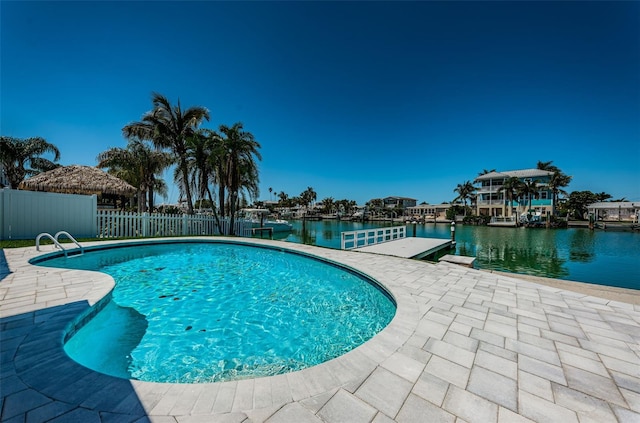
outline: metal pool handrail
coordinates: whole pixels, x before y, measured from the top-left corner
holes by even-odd
[[[60,235],[64,235],[68,237],[80,250],[80,255],[84,254],[84,248],[72,235],[65,231],[59,231],[53,237],[51,234],[43,232],[39,234],[36,238],[36,250],[40,252],[40,240],[42,237],[46,237],[50,239],[54,243],[55,247],[61,249],[66,257],[68,257],[68,253],[66,249],[62,246],[58,239],[59,239]]]

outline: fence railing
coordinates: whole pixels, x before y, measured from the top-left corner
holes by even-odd
[[[212,215],[181,215],[140,213],[103,210],[98,210],[96,215],[97,223],[98,237],[103,238],[130,237],[184,236],[195,235],[230,235],[230,218],[220,219],[223,232],[219,231],[217,220]],[[251,223],[243,220],[236,220],[234,224],[235,234],[241,236],[251,236]]]
[[[341,249],[352,249],[380,243],[407,237],[406,236],[406,226],[399,226],[395,227],[377,228],[353,231],[341,232]]]
[[[517,221],[517,217],[515,215],[513,216],[504,217],[502,216],[493,216],[490,221],[490,223],[514,223]]]

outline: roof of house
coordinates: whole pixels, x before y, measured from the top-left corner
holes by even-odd
[[[553,172],[544,170],[536,169],[525,169],[521,170],[517,170],[500,172],[495,171],[479,176],[474,180],[479,181],[493,179],[505,178],[512,177],[523,178],[544,177],[553,175]]]
[[[393,196],[387,196],[389,197],[385,197],[384,200],[392,200],[390,199],[399,200],[406,200],[417,201],[416,199],[407,197]]]
[[[422,208],[429,209],[444,208],[448,208],[452,206],[452,204],[448,203],[442,203],[440,204],[421,204],[414,206],[410,207],[413,209],[417,209]]]

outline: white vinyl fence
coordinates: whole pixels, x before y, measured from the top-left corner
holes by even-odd
[[[53,234],[62,230],[69,232],[75,237],[85,238],[94,237],[96,233],[95,216],[97,208],[96,196],[66,194],[17,190],[6,188],[0,190],[0,239],[4,240],[19,239],[34,239],[39,233],[46,232]]]
[[[88,238],[145,237],[231,234],[229,218],[221,220],[222,234],[219,230],[215,218],[210,215],[193,215],[144,214],[106,210],[98,210],[96,196],[51,193],[6,189],[0,189],[0,240],[21,239],[34,239],[41,233],[55,234],[60,231],[66,231],[76,238]],[[238,236],[251,236],[251,222],[236,219],[234,234]]]
[[[228,235],[230,231],[230,219],[221,219],[222,233],[220,231],[215,217],[211,215],[185,215],[155,214],[99,210],[96,214],[97,218],[98,238],[140,237],[178,236],[201,235]],[[234,235],[246,236],[251,234],[251,226],[250,222],[236,220]]]

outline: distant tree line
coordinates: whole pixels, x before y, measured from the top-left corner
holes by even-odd
[[[259,174],[256,162],[262,159],[259,150],[261,146],[250,132],[244,130],[243,124],[239,122],[231,126],[220,125],[217,131],[199,127],[210,118],[209,111],[203,107],[182,108],[180,102],[173,106],[162,94],[152,93],[153,108],[142,116],[141,120],[123,126],[122,133],[129,142],[125,148],[112,147],[97,156],[98,167],[104,168],[137,188],[137,210],[142,212],[155,210],[154,199],[155,194],[167,196],[167,185],[160,175],[169,167],[175,164],[174,179],[180,190],[180,196],[190,214],[195,213],[194,205],[211,210],[217,220],[228,216],[233,220],[237,209],[253,203],[262,204],[256,200],[259,194]],[[59,167],[60,152],[56,146],[39,137],[23,139],[0,136],[0,160],[10,187],[16,189],[25,178]],[[573,179],[551,163],[538,161],[537,169],[551,171],[552,175],[546,187],[553,193],[554,215],[569,216],[576,219],[583,219],[589,204],[608,200],[613,197],[605,192],[576,191],[569,194],[564,190]],[[527,199],[531,209],[531,199],[537,197],[541,188],[535,180],[521,181],[517,178],[507,178],[500,190],[507,200]],[[278,199],[276,206],[281,208],[302,207],[310,208],[317,201],[317,194],[311,186],[297,196],[290,196],[283,191],[277,193],[271,186],[268,191]],[[452,213],[474,214],[467,202],[472,203],[476,190],[471,181],[464,181],[453,190],[458,195],[450,202]],[[357,202],[349,199],[336,200],[327,196],[318,203],[319,209],[326,214],[338,213],[351,214],[356,210]],[[382,199],[373,199],[366,203],[369,212],[382,216],[399,216],[403,210],[386,208]],[[478,176],[495,171],[484,169]],[[45,159],[45,154],[53,154],[53,160]],[[627,201],[623,198],[611,201]]]

